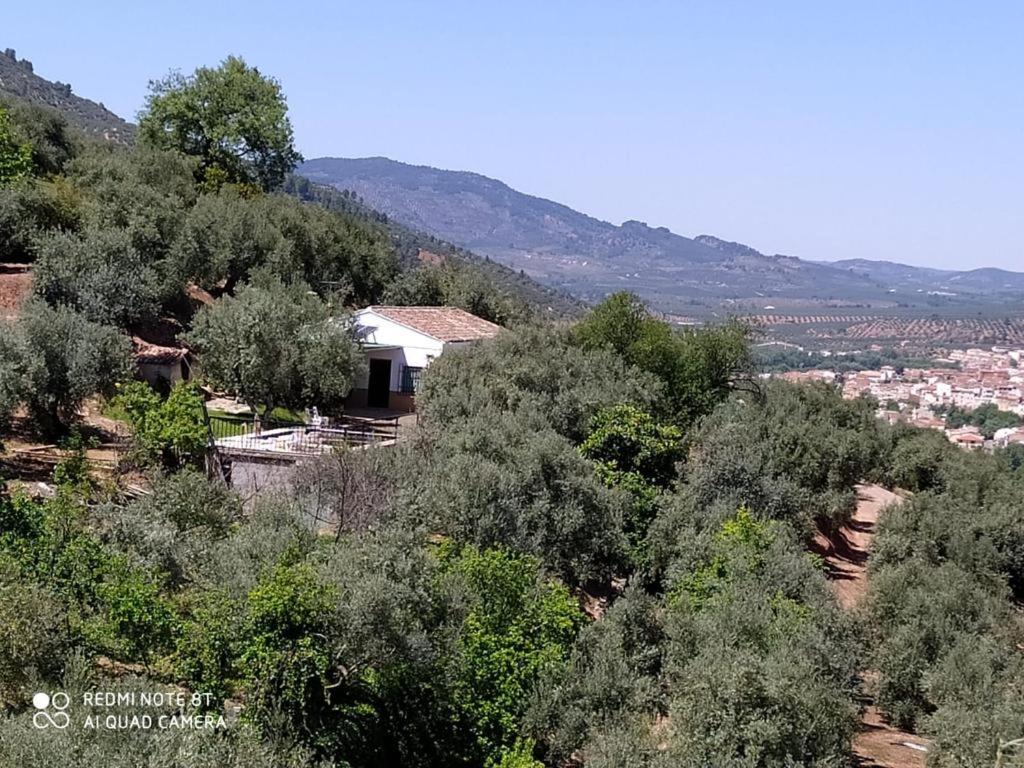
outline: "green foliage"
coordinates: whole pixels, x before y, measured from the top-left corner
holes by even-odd
[[[659,424],[646,412],[631,405],[619,405],[599,412],[594,421],[593,430],[580,447],[581,455],[596,463],[599,476],[610,487],[617,487],[629,494],[632,501],[630,514],[624,525],[634,551],[634,560],[643,561],[644,555],[641,543],[655,514],[659,490],[669,487],[676,474],[676,463],[683,459],[682,433],[676,426]]]
[[[649,730],[649,723],[659,711],[662,686],[660,681],[664,634],[663,619],[664,611],[659,601],[636,587],[629,587],[600,620],[587,624],[580,633],[567,668],[554,670],[543,677],[525,721],[527,731],[539,741],[545,762],[550,765],[561,765],[583,750],[589,758],[604,747],[600,743],[613,734],[636,723],[639,729]]]
[[[11,415],[21,400],[24,383],[24,355],[20,339],[12,326],[0,321],[0,435],[6,429]]]
[[[239,660],[240,672],[247,690],[246,718],[266,729],[273,728],[281,719],[289,734],[300,734],[324,716],[323,709],[330,707],[327,698],[332,659],[324,639],[333,606],[333,595],[307,565],[279,565],[249,594],[244,643]],[[310,738],[315,742],[319,738],[314,730]]]
[[[170,470],[188,464],[200,464],[206,452],[208,433],[202,410],[202,394],[195,382],[178,382],[172,388],[166,399],[162,398],[145,382],[132,382],[121,386],[111,405],[124,412],[132,429],[136,456],[144,463],[157,463]]]
[[[1005,428],[1017,427],[1021,425],[1024,419],[1016,413],[1001,410],[995,403],[987,403],[971,410],[963,409],[952,405],[945,413],[947,428],[954,429],[969,425],[977,426],[985,438],[991,439],[997,430]]]
[[[56,497],[40,505],[21,499],[0,502],[0,511],[5,522],[4,531],[0,538],[0,558],[9,557],[16,564],[23,578],[35,581],[56,597],[67,616],[67,624],[73,638],[92,651],[104,653],[120,659],[149,661],[155,655],[167,651],[176,625],[173,612],[160,590],[159,579],[148,570],[131,565],[125,557],[105,547],[88,528],[85,501],[88,485],[76,468],[73,453],[71,463],[54,474],[59,487]]]
[[[85,399],[96,392],[111,393],[116,382],[126,377],[129,370],[129,343],[127,338],[113,328],[95,323],[67,308],[51,308],[40,303],[33,303],[25,307],[15,329],[15,337],[20,350],[21,396],[37,423],[47,432],[58,432],[77,418],[77,409]]]
[[[157,653],[168,651],[177,626],[174,613],[161,594],[158,581],[141,569],[132,567],[121,558],[112,558],[106,566],[101,579],[96,586],[96,613],[85,621],[83,631],[87,643],[117,658],[148,661]]]
[[[705,555],[680,574],[668,621],[665,665],[671,686],[669,712],[674,726],[668,752],[677,765],[830,765],[845,759],[857,712],[852,700],[856,650],[848,624],[842,621],[827,595],[821,574],[782,525],[757,522],[743,509],[717,529]]]
[[[63,607],[48,591],[22,576],[8,554],[0,552],[0,710],[23,703],[30,685],[55,673],[59,668],[70,643],[66,630],[66,617]]]
[[[199,178],[212,188],[224,183],[257,185],[266,191],[280,186],[286,175],[302,158],[295,149],[284,96],[277,81],[266,77],[238,57],[230,56],[217,68],[200,67],[190,76],[173,73],[164,79],[150,83],[150,93],[139,121],[141,139],[159,147],[173,149],[200,159]]]
[[[741,507],[735,516],[723,522],[721,528],[715,536],[710,562],[687,574],[679,583],[670,597],[670,602],[687,599],[694,610],[701,610],[717,598],[726,593],[737,576],[732,571],[736,567],[738,559],[742,559],[741,567],[745,570],[755,570],[763,567],[764,557],[775,536],[772,528],[766,523],[757,521],[746,507]]]
[[[765,388],[763,398],[751,401],[732,399],[706,418],[694,436],[679,492],[665,502],[648,535],[653,577],[659,575],[671,559],[692,548],[693,537],[709,527],[716,527],[743,505],[757,517],[789,522],[807,541],[820,526],[836,526],[846,519],[855,504],[854,485],[875,472],[885,448],[871,404],[865,401],[844,401],[834,389],[826,386],[797,386],[774,381]]]
[[[525,318],[524,308],[505,293],[497,289],[493,282],[485,278],[481,273],[446,259],[441,264],[424,266],[406,271],[389,287],[384,297],[385,303],[401,305],[452,306],[461,308],[475,315],[499,324],[507,324],[514,320]]]
[[[496,765],[522,765],[524,746],[517,743],[518,725],[532,690],[541,676],[564,664],[581,619],[580,611],[564,586],[538,579],[538,560],[523,556],[515,556],[499,550],[481,551],[467,546],[447,563],[447,573],[460,579],[468,592],[470,606],[461,628],[457,650],[454,693],[456,703],[472,724],[473,733],[484,755]]]
[[[238,675],[237,662],[240,652],[238,620],[242,607],[220,591],[210,590],[199,594],[190,608],[188,617],[183,623],[176,644],[176,670],[193,690],[212,692],[219,702],[230,695]]]
[[[40,176],[50,176],[62,172],[67,163],[77,152],[77,140],[63,115],[55,109],[39,105],[20,102],[13,102],[5,106],[0,100],[0,111],[6,109],[9,119],[9,129],[14,139],[23,146],[27,145],[30,149],[32,174]]]
[[[63,177],[57,177],[52,180],[32,179],[7,188],[0,187],[0,249],[6,262],[27,263],[35,259],[42,234],[59,230],[72,231],[80,226],[80,193]]]
[[[365,364],[349,319],[309,292],[303,284],[286,285],[274,278],[243,287],[236,297],[225,297],[201,310],[187,339],[202,356],[204,375],[216,386],[236,395],[255,409],[262,405],[269,411],[278,406],[299,407],[314,405],[328,412],[340,406]]]
[[[133,564],[150,572],[161,574],[168,587],[176,588],[203,580],[211,566],[213,546],[227,536],[232,526],[241,516],[241,503],[237,496],[218,481],[209,481],[202,472],[189,468],[184,468],[172,474],[152,477],[153,492],[126,502],[106,502],[93,510],[93,524],[103,542],[123,555]]]
[[[618,405],[598,413],[590,434],[580,447],[581,453],[587,458],[604,466],[613,473],[634,473],[656,486],[667,487],[676,475],[675,466],[683,457],[682,433],[677,427],[657,423],[651,415],[631,405]]]
[[[1015,606],[1024,591],[1024,524],[1020,503],[1020,477],[997,458],[944,448],[928,459],[924,435],[900,434],[901,441],[915,448],[905,454],[918,477],[927,476],[926,489],[886,513],[874,546],[867,617],[879,679],[878,703],[890,719],[903,726],[920,728],[935,741],[933,760],[936,765],[992,765],[999,741],[1018,738],[1020,690],[1024,689],[1024,628]]]
[[[925,491],[939,488],[943,482],[943,464],[957,458],[960,451],[939,431],[928,429],[914,429],[899,425],[890,430],[888,444],[885,449],[887,455],[880,472],[881,479],[892,487],[905,489],[914,492]]]
[[[188,208],[194,204],[197,193],[193,181],[194,162],[176,153],[140,147],[127,152],[104,147],[92,147],[70,163],[67,173],[76,191],[82,229],[98,232],[130,242],[131,248],[142,267],[137,291],[145,289],[153,300],[166,303],[178,298],[184,286],[184,279],[171,256],[176,243],[182,235],[183,224]]]
[[[650,316],[642,302],[632,294],[621,292],[611,295],[572,329],[576,342],[587,349],[610,349],[630,364],[657,377],[664,386],[661,402],[662,414],[677,423],[687,425],[709,412],[737,386],[753,387],[749,377],[751,366],[748,340],[750,330],[735,320],[718,327],[695,330],[674,330],[669,325]]]
[[[410,470],[414,478],[407,478],[409,505],[401,509],[406,519],[421,519],[433,530],[440,530],[460,541],[482,547],[499,546],[538,557],[547,567],[572,583],[606,579],[619,570],[625,561],[623,518],[627,500],[623,494],[607,488],[598,478],[592,464],[581,457],[573,445],[546,425],[541,414],[516,414],[497,419],[480,416],[463,423],[453,423],[439,439],[426,466]]]
[[[52,306],[65,306],[73,309],[92,322],[122,327],[153,317],[156,309],[156,276],[146,265],[141,254],[135,249],[127,233],[117,230],[89,230],[80,236],[56,232],[43,238],[39,246],[33,279],[35,293]]]
[[[0,188],[19,181],[31,175],[33,168],[31,144],[25,142],[19,142],[13,135],[10,118],[6,109],[0,106]]]
[[[607,350],[584,351],[571,345],[565,334],[549,328],[524,326],[467,349],[450,349],[432,365],[423,376],[416,406],[425,427],[435,430],[457,424],[478,415],[493,419],[495,414],[522,410],[536,413],[552,428],[577,444],[586,437],[593,414],[603,408],[622,403],[649,405],[656,396],[657,386],[651,377],[626,366]]]

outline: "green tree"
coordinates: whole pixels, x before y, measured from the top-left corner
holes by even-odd
[[[7,554],[0,552],[0,707],[19,706],[27,699],[26,688],[29,683],[38,681],[38,677],[51,675],[58,670],[71,643],[67,633],[65,611],[53,595],[39,585],[24,578]]]
[[[602,411],[595,418],[593,430],[580,447],[581,454],[597,464],[598,475],[610,487],[619,487],[632,497],[631,513],[624,528],[633,548],[633,561],[642,561],[644,554],[641,543],[655,514],[659,491],[668,488],[676,476],[676,464],[683,459],[682,431],[674,425],[658,424],[648,412],[624,403]]]
[[[19,181],[30,176],[33,170],[32,155],[32,146],[26,142],[19,142],[13,134],[10,118],[7,111],[0,106],[0,187],[6,186],[14,182]]]
[[[315,406],[329,411],[340,406],[366,364],[349,319],[329,306],[303,284],[286,285],[276,279],[267,279],[258,284],[244,286],[235,297],[225,296],[200,311],[187,338],[200,354],[204,375],[217,386],[237,396],[256,410],[266,408],[267,412],[278,406],[294,407]]]
[[[238,57],[230,56],[217,68],[201,67],[188,77],[174,72],[162,80],[151,82],[146,106],[138,118],[142,139],[159,147],[174,149],[200,159],[199,178],[214,188],[222,183],[253,184],[269,191],[280,186],[286,175],[302,158],[293,145],[293,136],[284,96],[278,81],[265,76]]]
[[[625,494],[602,483],[590,462],[580,456],[576,446],[546,425],[544,413],[518,412],[514,414],[481,414],[462,424],[452,425],[431,448],[428,461],[402,479],[411,502],[397,506],[397,513],[410,520],[426,520],[432,529],[443,531],[457,541],[483,547],[497,546],[538,557],[548,569],[575,585],[591,579],[604,582],[622,569],[627,553],[623,519],[629,499]]]
[[[247,691],[246,719],[269,730],[282,723],[291,734],[306,733],[310,723],[323,718],[330,706],[328,689],[333,662],[325,635],[328,630],[335,597],[327,587],[318,580],[314,571],[304,564],[278,566],[248,595],[248,609],[239,666]],[[321,737],[314,732],[311,739],[315,741]]]
[[[12,103],[7,108],[11,125],[11,132],[22,146],[30,146],[32,172],[38,175],[49,176],[61,173],[77,152],[76,140],[63,115],[58,111],[49,107],[26,103]],[[0,102],[0,110],[5,109],[4,105]]]
[[[11,415],[21,401],[25,389],[24,352],[20,338],[12,324],[0,320],[0,435],[6,429]]]
[[[588,435],[590,422],[598,410],[620,403],[632,403],[648,408],[657,398],[658,386],[653,377],[626,365],[607,349],[584,350],[571,344],[565,333],[546,327],[522,326],[469,348],[449,350],[429,367],[422,379],[416,405],[425,427],[441,430],[479,416],[494,420],[497,414],[524,410],[540,414],[549,426],[576,444]]]
[[[748,341],[750,330],[738,321],[732,320],[720,326],[698,329],[676,329],[650,316],[642,302],[633,294],[622,292],[611,295],[573,328],[573,337],[586,349],[611,349],[631,365],[655,375],[663,383],[662,412],[675,423],[688,424],[708,413],[736,387],[755,388],[750,375],[752,366]]]
[[[143,256],[134,247],[127,233],[112,229],[88,230],[83,236],[55,232],[42,239],[34,272],[34,292],[52,306],[67,306],[79,312],[91,322],[126,327],[138,321],[153,318],[156,308],[156,276],[148,267]]]
[[[650,414],[632,405],[623,404],[601,411],[595,419],[592,431],[579,448],[585,457],[601,464],[612,473],[636,473],[646,481],[661,487],[667,487],[676,475],[676,463],[683,459],[682,431],[676,426],[657,423]]]

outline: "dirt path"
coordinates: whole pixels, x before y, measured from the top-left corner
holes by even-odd
[[[880,511],[887,505],[901,501],[899,496],[877,485],[861,485],[857,487],[858,503],[851,520],[830,538],[820,534],[815,538],[814,549],[825,561],[827,572],[838,600],[845,609],[852,609],[863,599],[867,589],[867,562],[870,548],[873,541]]]
[[[858,499],[856,510],[850,521],[831,537],[816,536],[813,549],[824,559],[828,576],[839,603],[847,610],[853,610],[863,599],[867,590],[867,561],[874,538],[880,511],[888,505],[902,501],[899,496],[877,485],[861,485],[857,487]],[[864,710],[859,731],[853,741],[854,754],[861,768],[924,768],[927,742],[919,737],[899,730],[885,723],[876,707],[870,701]],[[864,676],[867,689],[873,687],[874,675],[867,671]]]

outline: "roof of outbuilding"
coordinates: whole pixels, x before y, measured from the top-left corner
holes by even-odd
[[[134,355],[135,362],[139,364],[162,365],[174,364],[184,359],[188,354],[188,349],[181,347],[170,347],[153,344],[145,341],[138,337],[133,337]]]
[[[392,321],[444,342],[461,342],[492,338],[497,335],[501,327],[459,308],[438,306],[371,306],[363,310],[373,312]]]

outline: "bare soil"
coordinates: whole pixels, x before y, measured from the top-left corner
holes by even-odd
[[[867,593],[867,563],[880,513],[886,507],[900,502],[902,498],[879,485],[858,485],[858,501],[856,509],[850,521],[829,537],[820,533],[815,539],[812,549],[823,558],[830,583],[838,601],[844,609],[855,610]],[[928,742],[915,734],[902,731],[886,723],[870,698],[876,675],[869,671],[863,674],[865,693],[869,698],[861,719],[860,728],[853,741],[853,752],[860,768],[925,768]]]

